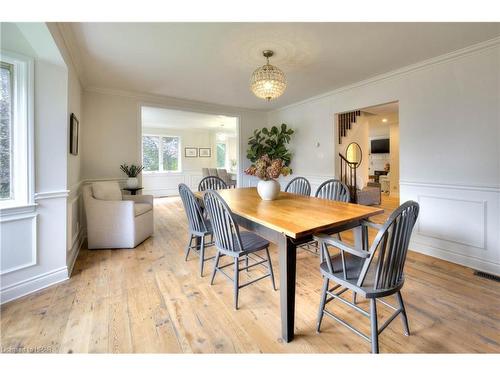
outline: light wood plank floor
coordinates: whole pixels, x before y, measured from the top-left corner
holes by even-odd
[[[272,291],[270,280],[265,279],[240,291],[240,311],[233,310],[232,285],[226,278],[218,277],[213,287],[209,285],[210,262],[203,279],[198,274],[198,260],[194,256],[186,263],[183,258],[186,241],[186,222],[180,199],[174,197],[155,200],[156,235],[133,250],[81,250],[71,279],[1,307],[1,351],[36,349],[55,352],[186,352],[203,353],[226,352],[298,352],[309,353],[370,352],[369,344],[329,318],[324,319],[321,335],[314,332],[321,285],[317,256],[301,250],[297,257],[296,340],[286,345],[280,338],[279,292]],[[470,269],[410,251],[406,269],[407,280],[403,292],[410,321],[411,337],[404,337],[399,317],[380,336],[380,352],[500,352],[500,291],[496,282],[475,277]],[[341,305],[329,305],[339,314],[368,333],[369,323],[366,318]],[[384,196],[383,206],[387,212],[374,220],[381,223],[397,204],[396,200]],[[276,275],[279,271],[277,248],[271,247]],[[390,312],[382,306],[378,309],[383,320]],[[261,271],[253,270],[248,275],[257,276]],[[367,308],[367,303],[363,301],[360,306]],[[349,233],[342,237],[350,241]]]

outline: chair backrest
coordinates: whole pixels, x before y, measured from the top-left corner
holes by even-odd
[[[215,168],[208,168],[209,170],[209,176],[218,176],[217,169]]]
[[[344,183],[340,181],[335,179],[331,179],[324,182],[319,186],[315,193],[315,197],[332,200],[344,202],[350,202],[350,193],[348,187]]]
[[[216,176],[210,176],[203,178],[200,182],[198,187],[198,191],[213,190],[225,189],[227,188],[227,184],[220,178]]]
[[[285,188],[285,192],[287,192],[306,196],[310,196],[311,190],[311,186],[309,182],[306,178],[302,177],[295,177],[289,182]]]
[[[221,196],[215,190],[208,190],[204,195],[204,204],[210,219],[215,240],[216,247],[220,250],[228,252],[240,252],[242,248],[242,244],[238,225],[234,220],[231,210]]]
[[[392,213],[379,231],[369,251],[371,256],[366,260],[358,280],[358,285],[362,286],[365,281],[370,267],[374,267],[374,274],[373,287],[375,291],[381,291],[394,288],[400,285],[403,281],[403,275],[404,267],[412,231],[418,217],[419,209],[419,203],[412,201],[407,201]],[[374,265],[371,263],[375,259]]]
[[[228,174],[226,169],[217,169],[217,173],[219,178],[226,182],[228,179]]]
[[[179,191],[187,217],[190,231],[200,233],[204,233],[208,232],[202,212],[200,207],[196,198],[188,186],[182,183],[178,187]]]
[[[202,168],[202,175],[203,177],[207,177],[211,174],[209,174],[209,169],[207,168]]]

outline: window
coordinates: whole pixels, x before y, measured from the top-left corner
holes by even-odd
[[[13,116],[13,71],[14,65],[2,61],[0,67],[1,90],[0,95],[0,200],[6,200],[14,198],[12,175],[12,150]]]
[[[33,143],[32,112],[32,95],[33,87],[32,60],[28,58],[2,50],[0,58],[0,208],[18,207],[33,203],[33,152],[32,147]]]
[[[216,164],[217,168],[224,168],[226,165],[226,144],[224,143],[217,143],[216,146]]]
[[[176,172],[180,171],[180,141],[179,137],[171,136],[145,135],[143,138],[143,164],[145,172]]]

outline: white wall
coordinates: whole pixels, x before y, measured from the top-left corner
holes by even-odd
[[[242,164],[239,168],[240,181],[244,184],[247,178],[241,175],[243,170],[250,164],[246,159],[247,140],[255,128],[265,126],[266,114],[262,112],[215,105],[159,96],[144,95],[110,90],[94,89],[84,90],[83,101],[83,116],[85,120],[85,130],[82,141],[83,149],[82,179],[89,182],[98,179],[110,180],[123,180],[124,176],[118,167],[123,163],[141,163],[141,151],[140,136],[141,132],[140,115],[140,109],[141,105],[153,106],[238,117],[240,129],[240,143],[239,151]],[[173,183],[168,188],[173,186],[176,190],[178,185]]]
[[[59,28],[59,24],[51,23],[47,24],[56,45],[68,69],[68,85],[67,106],[68,118],[72,113],[79,119],[79,151],[78,155],[74,155],[67,152],[67,187],[69,191],[67,201],[67,265],[70,273],[71,272],[84,238],[84,224],[83,201],[81,190],[82,138],[84,131],[84,122],[82,110],[82,86],[64,38],[63,33]],[[69,140],[66,146],[69,147]]]
[[[297,132],[293,146],[294,158],[292,165],[297,175],[330,177],[336,175],[334,156],[337,151],[333,127],[335,113],[352,110],[399,100],[400,142],[400,191],[401,201],[412,199],[420,202],[422,214],[412,242],[413,249],[500,275],[499,206],[500,180],[499,94],[500,82],[500,48],[498,39],[382,76],[353,85],[301,103],[270,112],[268,116],[268,124],[287,123]],[[320,148],[313,148],[316,141],[322,142]],[[482,223],[479,229],[474,223]]]
[[[0,268],[0,302],[6,302],[68,278],[66,250],[67,147],[68,114],[67,110],[68,86],[68,71],[45,24],[22,24],[18,25],[1,23],[2,48],[34,58],[34,86],[35,168],[35,197],[36,206],[23,208],[13,212],[3,212],[0,219],[2,235],[1,249],[3,265],[9,264],[9,269]]]
[[[390,138],[390,174],[389,178],[390,182],[390,194],[395,197],[399,196],[399,179],[400,181],[399,172],[399,124],[394,123],[390,125],[389,140]]]

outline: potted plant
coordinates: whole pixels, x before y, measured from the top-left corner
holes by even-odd
[[[287,128],[287,124],[281,124],[281,127],[274,126],[269,129],[265,127],[261,129],[254,130],[253,136],[249,138],[248,144],[249,148],[247,151],[247,158],[253,163],[260,159],[263,155],[267,154],[270,159],[281,159],[286,167],[290,166],[291,159],[292,155],[287,146],[291,140],[291,136],[294,134],[294,130]]]
[[[126,164],[121,164],[120,168],[128,177],[126,184],[126,188],[134,189],[138,187],[139,185],[137,176],[141,173],[144,167],[139,165],[133,165],[133,164],[129,166]]]
[[[253,136],[249,138],[247,154],[247,158],[253,163],[252,166],[246,169],[245,173],[249,175],[253,175],[261,179],[258,184],[257,189],[259,194],[263,200],[273,200],[278,196],[280,189],[280,185],[275,179],[281,175],[286,176],[292,173],[290,165],[292,155],[287,146],[290,141],[294,131],[288,128],[286,124],[281,124],[281,127],[274,126],[269,129],[265,127],[261,129],[254,130]]]
[[[258,159],[254,164],[245,170],[246,174],[258,177],[260,180],[257,186],[257,190],[260,197],[264,200],[273,200],[278,197],[280,190],[280,183],[275,180],[281,176],[281,175],[286,176],[291,173],[291,169],[287,167],[282,159],[272,159],[266,154]]]

